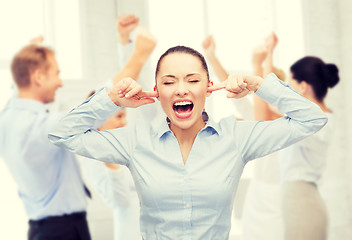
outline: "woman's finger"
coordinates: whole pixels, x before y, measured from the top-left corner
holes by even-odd
[[[240,88],[243,90],[244,89],[247,87],[247,83],[245,81],[245,76],[241,74],[241,75],[238,76],[237,80],[237,84],[239,87]]]
[[[224,82],[217,84],[216,84],[212,86],[208,87],[208,92],[211,92],[220,90],[225,88],[226,84],[227,81],[224,81]]]
[[[236,92],[230,92],[227,94],[227,98],[241,98],[247,95],[250,91],[247,89],[245,89],[240,92],[234,93]]]
[[[229,91],[235,93],[240,93],[245,90],[247,85],[244,81],[243,75],[237,75],[230,78],[229,79],[230,83],[227,89]]]
[[[125,97],[127,94],[127,98],[132,97],[130,96],[134,96],[128,93],[131,91],[138,86],[140,86],[135,82],[137,81],[132,81],[129,86],[125,89],[124,93]]]
[[[142,91],[138,94],[141,98],[145,98],[147,97],[149,98],[154,97],[158,97],[159,95],[157,91]]]
[[[136,95],[140,92],[142,91],[142,87],[139,85],[135,83],[132,83],[130,87],[127,89],[131,89],[128,92],[126,91],[125,97],[128,98],[134,97]]]
[[[229,76],[228,80],[228,84],[227,85],[226,90],[230,92],[237,92],[238,90],[237,80],[237,76]]]
[[[148,104],[154,103],[156,101],[152,98],[143,98],[137,101],[137,106],[135,107],[137,107]]]
[[[133,80],[130,78],[125,78],[123,79],[116,84],[115,88],[117,89],[119,96],[120,97],[124,97],[127,89],[128,89],[130,85]]]

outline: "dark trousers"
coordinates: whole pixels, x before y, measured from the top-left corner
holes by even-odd
[[[48,217],[44,219],[38,220],[29,220],[29,226],[28,239],[31,240],[91,240],[87,222],[86,217],[86,212],[79,212],[61,216]]]

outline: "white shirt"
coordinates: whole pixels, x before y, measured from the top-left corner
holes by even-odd
[[[330,144],[333,132],[333,125],[330,121],[322,130],[307,138],[279,152],[280,176],[280,180],[283,182],[301,180],[318,184],[325,166],[326,162],[327,151]],[[331,117],[331,113],[328,113],[329,118]]]
[[[99,194],[109,207],[113,208],[114,224],[114,239],[117,240],[125,239],[132,240],[138,240],[142,239],[141,237],[139,220],[140,214],[140,207],[139,200],[131,174],[129,170],[126,166],[120,165],[120,168],[116,170],[110,169],[103,164],[102,162],[94,160],[89,160],[85,157],[79,156],[80,163],[83,172],[86,177],[86,181],[97,190]]]

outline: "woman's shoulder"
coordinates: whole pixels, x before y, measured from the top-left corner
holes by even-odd
[[[212,118],[210,115],[207,123],[208,126],[212,127],[220,133],[226,132],[224,133],[231,132],[233,131],[230,129],[233,129],[237,123],[238,120],[237,119],[234,115],[230,115],[219,119]]]

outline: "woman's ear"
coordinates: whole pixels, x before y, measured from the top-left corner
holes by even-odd
[[[305,97],[310,98],[310,97],[314,97],[315,95],[314,91],[311,85],[308,83],[304,81],[303,80],[300,84],[301,92],[302,90],[301,94]]]
[[[310,86],[307,82],[303,81],[302,82],[301,81],[299,85],[300,91],[300,93],[304,96],[308,95],[307,94],[310,90]]]
[[[156,84],[153,89],[154,91],[158,92],[158,90],[156,86]],[[156,97],[159,101],[159,95],[158,93],[158,97]]]
[[[209,81],[208,83],[208,87],[210,87],[214,85],[213,81]],[[212,92],[207,92],[207,95],[205,96],[209,97],[210,96]]]

